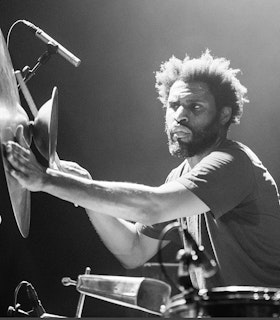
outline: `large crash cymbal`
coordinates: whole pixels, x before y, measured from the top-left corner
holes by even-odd
[[[56,159],[57,136],[58,130],[58,89],[54,86],[52,93],[51,99],[48,100],[40,109],[34,121],[33,128],[33,136],[34,142],[36,146],[39,151],[45,158],[49,163],[51,168]]]
[[[12,64],[6,45],[4,38],[0,29],[0,116],[0,134],[1,144],[5,144],[9,140],[15,140],[16,133],[20,125],[22,125],[24,130],[24,136],[29,143],[30,141],[29,118],[19,103],[19,96],[16,81]],[[30,218],[30,192],[24,188],[9,174],[8,164],[4,155],[4,151],[1,146],[1,154],[8,188],[13,210],[18,227],[22,236],[26,238],[29,234]]]

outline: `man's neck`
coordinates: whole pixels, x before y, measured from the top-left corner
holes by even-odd
[[[226,135],[222,137],[219,137],[216,141],[211,147],[206,149],[206,150],[199,154],[195,155],[192,157],[186,158],[191,168],[192,168],[198,164],[202,159],[208,155],[214,150],[218,148],[226,139]]]

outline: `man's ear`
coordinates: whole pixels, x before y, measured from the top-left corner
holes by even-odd
[[[222,125],[226,125],[229,121],[231,118],[232,112],[232,108],[228,106],[226,106],[222,108],[220,112],[220,122]]]

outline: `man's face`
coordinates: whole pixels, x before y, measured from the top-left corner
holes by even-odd
[[[185,158],[194,156],[202,153],[214,144],[219,136],[219,132],[220,126],[218,118],[219,114],[216,109],[215,100],[206,83],[202,82],[192,82],[186,83],[178,79],[171,87],[168,99],[166,113],[166,129],[169,145],[169,150],[172,155]]]

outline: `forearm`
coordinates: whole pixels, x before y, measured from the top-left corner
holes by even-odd
[[[86,209],[86,211],[91,222],[104,244],[116,257],[126,268],[134,268],[144,264],[148,260],[153,256],[155,252],[148,253],[142,246],[141,239],[141,235],[139,235],[133,223],[119,219],[118,219]]]
[[[152,208],[156,208],[156,206],[153,202],[153,196],[155,188],[138,184],[118,182],[98,181],[76,177],[72,175],[54,170],[48,169],[43,182],[42,185],[41,191],[46,192],[67,201],[72,202],[82,207],[114,217],[137,222],[147,223],[151,215],[153,215]]]
[[[187,189],[181,184],[175,181],[156,187],[152,187],[144,185],[124,182],[98,181],[87,179],[77,177],[54,170],[48,169],[41,190],[60,198],[74,203],[91,210],[114,217],[135,222],[140,222],[147,225],[173,220],[177,218],[199,214],[209,211],[209,207],[193,193]]]

